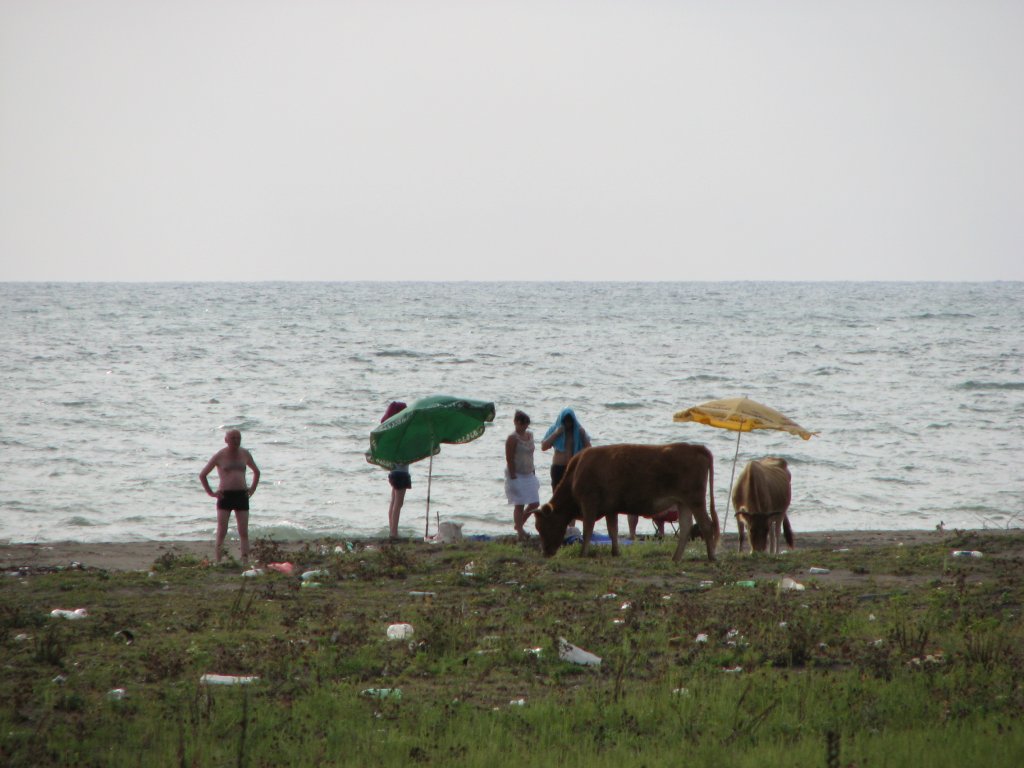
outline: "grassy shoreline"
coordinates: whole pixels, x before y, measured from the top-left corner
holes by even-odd
[[[811,534],[798,538],[799,549],[781,556],[737,556],[727,538],[717,563],[708,563],[692,545],[683,564],[671,563],[672,542],[649,541],[583,559],[573,547],[546,561],[534,548],[503,541],[444,545],[330,540],[292,544],[259,541],[253,551],[263,563],[288,560],[303,570],[318,570],[314,588],[276,572],[245,579],[238,564],[204,567],[201,555],[168,546],[141,570],[17,561],[10,551],[32,552],[31,545],[4,546],[0,612],[5,669],[0,681],[0,760],[9,765],[623,765],[886,765],[1016,765],[1024,751],[1024,624],[1024,532]],[[601,657],[601,666],[580,666],[558,658],[560,638]],[[258,676],[247,686],[204,686],[203,674]],[[386,629],[397,622],[414,626],[412,639],[390,642]],[[52,617],[51,610],[83,607],[89,616],[78,621]],[[367,696],[373,689],[401,690],[401,698]],[[952,557],[953,550],[979,550],[982,558]],[[786,576],[805,587],[798,591],[780,587]]]

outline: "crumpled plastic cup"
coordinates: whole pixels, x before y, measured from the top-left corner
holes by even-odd
[[[780,589],[798,591],[804,591],[806,587],[788,576],[782,579],[780,583]]]

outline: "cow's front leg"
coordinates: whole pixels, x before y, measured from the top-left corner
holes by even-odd
[[[606,517],[606,523],[609,537],[611,541],[611,550],[612,556],[619,556],[618,535],[618,530],[617,526],[618,518],[618,513],[609,513]]]
[[[738,514],[736,518],[738,530],[739,546],[738,550],[741,555],[743,553],[743,549],[745,534],[745,526],[743,521]]]
[[[585,556],[587,555],[593,532],[595,524],[593,517],[589,515],[585,515],[583,519],[583,540],[581,548],[581,556]]]

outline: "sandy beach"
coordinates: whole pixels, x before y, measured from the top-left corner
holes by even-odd
[[[150,541],[107,543],[66,542],[0,544],[0,569],[9,570],[26,567],[50,568],[60,566],[71,566],[119,571],[148,570],[158,558],[168,554],[187,555],[204,558],[212,555],[213,541]],[[955,532],[949,531],[900,530],[896,531],[844,531],[797,533],[796,544],[798,549],[864,548],[905,544],[940,543]],[[725,534],[719,549],[720,553],[734,553],[736,548],[736,534]],[[281,544],[286,551],[301,550],[307,542],[298,541]],[[230,541],[229,552],[237,558],[237,541]],[[1003,531],[987,529],[985,535],[1019,532],[1014,530]],[[428,545],[410,540],[411,545],[424,546]]]

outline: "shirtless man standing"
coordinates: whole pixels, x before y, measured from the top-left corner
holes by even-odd
[[[239,536],[242,562],[248,562],[249,547],[248,540],[249,499],[256,490],[260,476],[260,471],[248,450],[241,448],[241,434],[239,430],[233,429],[226,432],[224,440],[226,447],[215,453],[200,473],[199,478],[207,494],[217,499],[217,524],[215,550],[215,562],[220,563],[223,545],[231,512],[234,511]],[[216,466],[220,482],[216,493],[212,490],[207,477]],[[252,469],[253,475],[252,486],[247,486],[246,467]]]

